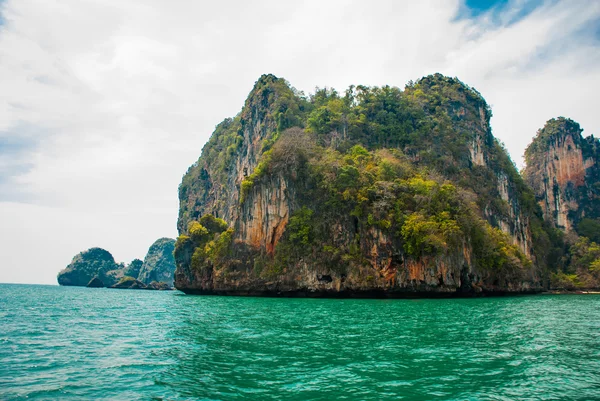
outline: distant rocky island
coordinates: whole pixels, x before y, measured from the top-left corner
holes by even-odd
[[[546,223],[550,224],[549,239],[554,245],[550,250],[553,263],[550,269],[550,287],[558,289],[600,289],[600,225],[600,141],[593,136],[583,137],[580,125],[571,119],[560,117],[548,121],[525,151],[526,167],[523,172],[525,180],[533,190]]]
[[[68,266],[59,273],[57,278],[60,285],[71,286],[84,286],[96,288],[108,287],[124,289],[169,290],[173,288],[175,265],[173,254],[175,240],[168,238],[160,238],[151,245],[144,260],[134,259],[130,264],[116,263],[113,256],[107,251],[101,248],[91,248],[76,255]]]
[[[481,94],[457,79],[436,74],[411,82],[405,88],[350,86],[343,94],[331,89],[319,89],[309,97],[294,89],[283,79],[266,74],[257,81],[239,114],[220,123],[203,149],[200,158],[188,169],[179,188],[179,236],[175,245],[175,287],[189,294],[216,294],[286,296],[348,296],[367,297],[442,296],[541,292],[550,288],[573,289],[597,288],[600,283],[600,210],[599,140],[592,136],[584,138],[578,123],[563,117],[547,121],[526,151],[527,168],[520,174],[501,143],[492,134],[490,123],[491,110]],[[115,277],[109,268],[104,276]]]

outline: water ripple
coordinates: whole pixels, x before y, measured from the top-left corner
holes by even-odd
[[[177,293],[10,285],[0,285],[0,400],[77,400],[84,399],[107,400],[330,400],[424,400],[523,400],[600,399],[600,296],[548,296],[451,300],[369,300],[277,299],[222,297],[185,297]]]

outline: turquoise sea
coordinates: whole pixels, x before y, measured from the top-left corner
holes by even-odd
[[[600,295],[531,296],[469,299],[377,300],[293,299],[186,296],[180,293],[26,285],[0,285],[0,400],[401,400],[600,400]]]

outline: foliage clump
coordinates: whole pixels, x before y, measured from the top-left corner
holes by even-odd
[[[525,150],[525,160],[528,165],[534,165],[534,163],[539,162],[539,157],[549,150],[551,146],[554,146],[563,141],[567,136],[571,136],[577,145],[581,145],[582,141],[583,143],[581,134],[583,131],[578,123],[568,118],[563,117],[559,117],[548,120],[543,128],[539,129],[533,141]]]
[[[277,246],[274,259],[265,265],[272,267],[269,273],[282,272],[281,266],[288,266],[304,258],[316,258],[329,262],[332,268],[365,264],[364,253],[361,249],[361,237],[377,231],[383,232],[403,249],[405,257],[417,259],[425,257],[442,257],[459,253],[466,247],[472,250],[478,266],[491,272],[506,272],[517,274],[532,263],[510,239],[505,233],[493,227],[480,217],[473,192],[461,188],[440,176],[412,165],[401,151],[382,150],[370,151],[359,145],[355,145],[343,153],[330,148],[317,147],[310,162],[306,199],[312,207],[304,206],[296,210],[290,218],[284,236]],[[332,222],[348,221],[349,216],[354,223],[347,229],[354,233],[350,241],[336,241],[331,229]],[[311,202],[307,200],[317,198],[320,202]]]
[[[179,236],[175,244],[174,253],[176,261],[181,261],[186,259],[186,252],[191,250],[191,256],[187,261],[193,269],[201,271],[209,267],[218,267],[224,263],[233,239],[233,234],[234,230],[222,219],[207,214],[203,216],[197,221],[193,221],[188,224],[187,235],[183,234]]]
[[[277,135],[276,142],[270,145],[268,150],[263,153],[260,160],[252,173],[241,182],[240,193],[240,204],[243,204],[247,195],[256,183],[260,181],[263,177],[268,176],[278,171],[285,171],[297,173],[313,155],[314,151],[314,140],[307,132],[298,127],[292,127]]]
[[[143,265],[143,261],[139,259],[135,258],[124,270],[124,276],[138,277],[138,276]]]
[[[551,285],[553,288],[570,290],[594,288],[600,288],[600,244],[591,241],[585,237],[580,237],[570,247],[569,251],[571,259],[570,263],[567,269],[552,274],[551,281]]]
[[[125,267],[123,264],[116,263],[112,255],[107,251],[101,248],[94,247],[80,253],[75,256],[69,265],[58,274],[57,279],[60,285],[86,286],[92,278],[97,277],[106,285],[109,286],[117,282],[122,275]]]
[[[600,219],[595,219],[583,218],[578,224],[576,228],[577,233],[582,236],[587,238],[591,241],[596,243],[600,243]]]

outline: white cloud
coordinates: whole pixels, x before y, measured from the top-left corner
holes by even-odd
[[[331,86],[343,91],[350,84],[403,86],[406,82],[437,71],[457,77],[479,90],[494,108],[493,128],[518,163],[527,143],[547,119],[563,114],[579,121],[588,133],[600,131],[595,111],[595,95],[600,92],[600,47],[594,33],[600,19],[600,5],[595,1],[551,1],[532,7],[532,1],[515,1],[477,16],[462,15],[466,9],[461,1],[369,1],[246,2],[57,1],[9,0],[1,5],[5,24],[0,27],[0,202],[0,281],[53,283],[57,271],[67,264],[76,252],[94,246],[105,246],[120,262],[143,256],[155,238],[176,235],[177,185],[218,122],[237,113],[256,79],[265,72],[283,76],[299,89],[310,93],[316,86]]]

